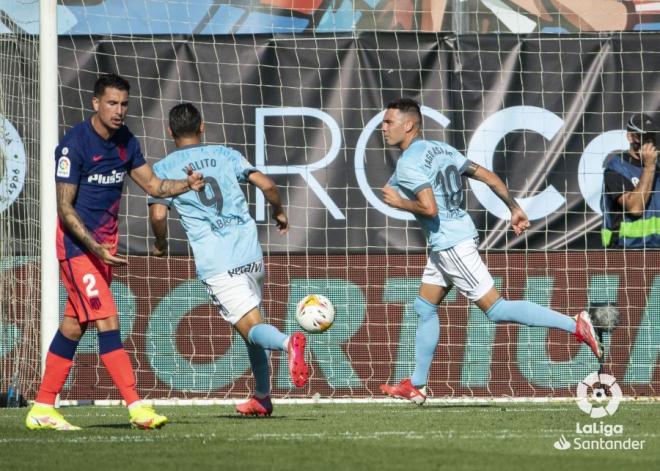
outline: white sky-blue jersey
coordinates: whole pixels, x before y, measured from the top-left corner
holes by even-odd
[[[249,174],[257,170],[236,150],[220,145],[196,145],[183,147],[170,154],[153,166],[154,173],[161,179],[182,179],[187,166],[191,165],[194,170],[203,173],[206,183],[205,188],[202,192],[189,191],[173,198],[161,199],[150,199],[150,203],[173,204],[177,210],[193,251],[198,277],[204,279],[259,260],[263,257],[255,221],[251,216],[239,182],[246,182]]]
[[[434,194],[439,214],[433,218],[414,215],[425,233],[432,250],[436,251],[450,248],[461,242],[479,236],[470,215],[462,208],[464,194],[461,176],[470,162],[459,151],[444,142],[418,139],[414,141],[403,153],[397,163],[395,171],[388,184],[397,189],[410,200],[414,200],[418,192],[426,188],[431,188]]]

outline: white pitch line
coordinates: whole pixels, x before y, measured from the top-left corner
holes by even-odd
[[[483,404],[494,405],[547,404],[575,404],[576,399],[572,397],[559,397],[521,398],[497,397],[493,398],[430,398],[425,402],[429,404],[453,406]],[[271,401],[276,405],[291,405],[350,404],[391,405],[402,404],[402,400],[390,398],[327,398],[314,396],[310,398],[276,398]],[[153,399],[143,400],[144,403],[157,406],[214,406],[234,405],[244,402],[247,398],[221,399],[175,399]],[[60,405],[65,406],[89,405],[102,406],[119,406],[123,402],[119,400],[106,400],[80,401],[72,400],[70,401],[60,401]],[[660,404],[660,397],[634,397],[624,396],[620,400],[627,403],[644,404]]]

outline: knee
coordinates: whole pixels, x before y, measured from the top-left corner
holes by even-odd
[[[258,333],[259,327],[257,327],[264,324],[261,322],[247,322],[240,325],[237,324],[234,326],[236,329],[246,342],[248,344],[256,344],[254,337]]]
[[[80,325],[62,324],[59,329],[62,335],[68,339],[75,341],[79,341],[86,330]]]
[[[419,296],[418,296],[414,302],[413,306],[415,311],[421,320],[427,320],[433,318],[437,318],[437,310],[438,306],[433,304]]]
[[[98,331],[101,332],[107,331],[120,330],[120,326],[118,316],[114,315],[109,317],[101,319],[96,320],[95,325]]]

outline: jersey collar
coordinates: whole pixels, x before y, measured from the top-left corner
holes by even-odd
[[[177,150],[184,150],[191,149],[204,146],[204,144],[200,143],[198,144],[193,144],[182,146],[177,148]]]

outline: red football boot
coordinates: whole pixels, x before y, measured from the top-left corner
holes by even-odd
[[[248,416],[259,416],[261,417],[270,416],[273,410],[273,406],[270,397],[266,396],[265,398],[260,399],[253,396],[247,402],[236,405],[236,411],[240,414]]]
[[[300,332],[296,332],[290,336],[288,344],[288,354],[289,370],[292,381],[296,387],[302,387],[307,384],[309,377],[309,368],[305,361],[305,355],[306,337]]]
[[[421,390],[413,386],[409,378],[401,381],[399,384],[392,386],[385,384],[380,386],[380,390],[385,394],[392,397],[400,399],[408,400],[416,404],[420,405],[424,403],[427,397],[423,387]]]
[[[576,317],[576,327],[575,336],[577,340],[585,343],[589,346],[596,357],[600,359],[603,353],[600,343],[597,338],[596,334],[589,315],[587,311],[581,311]]]

